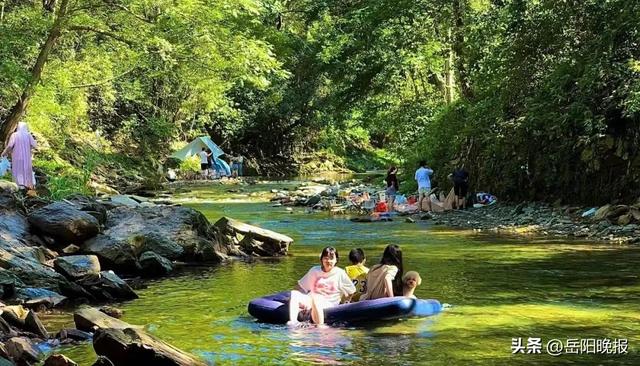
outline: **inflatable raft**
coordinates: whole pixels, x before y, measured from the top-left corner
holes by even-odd
[[[414,299],[406,297],[393,297],[362,301],[354,303],[343,304],[325,310],[325,322],[329,324],[338,322],[357,323],[413,317],[427,317],[438,313],[443,309],[439,301],[431,299]],[[290,292],[286,291],[252,300],[248,306],[248,312],[254,317],[263,322],[277,324],[285,324],[288,320],[288,305]]]

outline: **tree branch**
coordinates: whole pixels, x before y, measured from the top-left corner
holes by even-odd
[[[70,88],[74,89],[85,88],[103,85],[115,80],[132,72],[137,66],[111,78],[105,79],[104,80],[93,83],[70,86]]]
[[[110,3],[110,4],[119,9],[127,13],[137,19],[146,23],[150,24],[154,24],[155,23],[146,18],[133,12],[128,8],[125,6],[121,4]]]
[[[133,47],[135,43],[113,32],[89,26],[72,25],[68,28],[69,30],[78,31],[91,32],[106,36],[107,36],[121,42]]]

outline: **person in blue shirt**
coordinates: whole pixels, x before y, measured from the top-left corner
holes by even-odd
[[[415,179],[418,184],[418,191],[419,195],[418,202],[419,211],[423,211],[423,205],[422,201],[426,198],[426,202],[427,212],[431,212],[431,201],[429,197],[429,193],[431,189],[431,184],[430,177],[433,173],[433,170],[427,167],[426,161],[422,160],[420,163],[420,167],[416,170],[415,175]]]

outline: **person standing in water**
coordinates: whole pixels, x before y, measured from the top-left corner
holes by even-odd
[[[387,211],[390,212],[394,210],[394,206],[396,195],[399,190],[399,183],[397,177],[397,169],[395,166],[391,166],[388,171],[387,175],[385,179],[386,183],[386,189],[385,191],[387,203]]]
[[[7,145],[0,155],[2,157],[6,156],[11,152],[11,159],[12,173],[15,183],[20,187],[24,187],[28,189],[34,189],[35,185],[32,163],[32,150],[38,145],[29,130],[26,122],[23,121],[18,124],[17,130],[11,135]]]
[[[416,170],[415,175],[415,179],[418,184],[418,191],[419,195],[418,202],[418,209],[423,212],[423,200],[426,199],[427,208],[427,212],[431,212],[431,200],[429,196],[431,189],[431,184],[430,177],[433,173],[433,170],[427,167],[426,161],[422,160],[420,163],[420,167]]]

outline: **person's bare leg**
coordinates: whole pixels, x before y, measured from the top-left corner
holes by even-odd
[[[315,294],[311,294],[311,312],[312,320],[315,324],[320,325],[324,325],[324,312],[323,301]]]
[[[300,305],[302,296],[304,296],[302,293],[296,290],[292,290],[290,295],[289,308],[289,320],[288,324],[294,325],[298,323],[298,316],[300,309]]]

